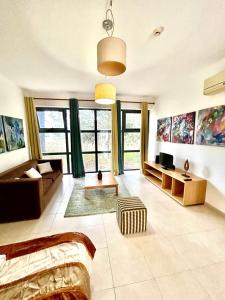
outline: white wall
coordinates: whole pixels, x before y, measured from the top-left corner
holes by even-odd
[[[203,80],[217,72],[225,69],[225,64],[223,60],[215,65],[200,72],[177,82],[171,90],[159,98],[156,105],[152,111],[150,138],[149,156],[150,160],[154,160],[155,154],[160,152],[165,152],[174,155],[175,163],[176,167],[183,168],[184,160],[188,159],[190,163],[190,172],[207,179],[208,184],[207,189],[206,202],[225,213],[225,147],[214,146],[175,144],[176,143],[159,142],[155,143],[156,139],[156,135],[157,119],[164,117],[168,117],[188,112],[197,111],[201,109],[218,105],[225,104],[225,91],[215,95],[207,96],[203,96]]]
[[[0,173],[23,162],[29,159],[28,148],[28,144],[26,130],[26,125],[23,94],[21,89],[0,74],[0,115],[4,115],[13,117],[17,117],[23,119],[24,128],[25,134],[25,141],[26,147],[24,148],[13,151],[0,154]]]

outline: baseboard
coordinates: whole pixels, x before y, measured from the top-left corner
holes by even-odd
[[[206,202],[205,203],[206,207],[207,206],[222,216],[225,217],[225,212],[223,212],[220,210],[216,208],[210,204]]]

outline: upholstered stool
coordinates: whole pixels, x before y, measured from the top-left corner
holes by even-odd
[[[135,197],[124,198],[126,197],[122,198],[118,198],[117,203],[117,209],[116,211],[118,224],[120,228],[122,234],[130,234],[147,231],[146,230],[147,224],[147,209],[140,199],[141,198]]]

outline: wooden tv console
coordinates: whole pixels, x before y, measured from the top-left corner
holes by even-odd
[[[144,174],[146,178],[179,203],[184,206],[191,205],[200,204],[204,204],[205,200],[206,188],[207,182],[206,180],[189,173],[188,174],[193,181],[184,181],[185,177],[181,175],[184,171],[180,169],[172,170],[167,170],[163,169],[160,165],[153,162],[144,162]]]

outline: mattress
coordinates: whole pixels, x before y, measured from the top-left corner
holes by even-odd
[[[92,262],[95,252],[95,247],[88,237],[81,233],[73,232],[54,235],[32,240],[3,246],[0,246],[0,255],[5,256],[5,261],[0,264],[0,299],[30,299],[73,300],[90,300],[90,278]]]

